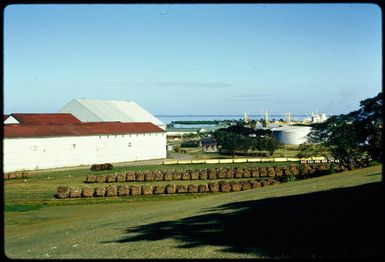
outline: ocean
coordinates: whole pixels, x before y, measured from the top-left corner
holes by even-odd
[[[245,115],[156,115],[157,118],[165,124],[168,124],[174,121],[186,121],[211,120],[209,121],[218,120],[236,120],[243,119]],[[294,121],[302,121],[303,119],[309,117],[306,115],[291,115],[291,119]],[[286,119],[286,115],[276,115],[270,114],[272,115],[269,115],[270,120],[273,120]],[[264,118],[264,115],[248,115],[248,118],[252,120],[259,120]]]

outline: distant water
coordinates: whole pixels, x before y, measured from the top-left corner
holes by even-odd
[[[219,120],[236,120],[243,119],[244,115],[157,115],[155,116],[165,124],[169,124],[173,121],[193,121],[204,120],[208,121]],[[286,119],[286,115],[276,115],[270,114],[272,115],[269,115],[270,120],[274,119],[277,120],[282,119]],[[291,115],[291,119],[294,120],[302,121],[303,119],[307,117],[307,115]],[[265,116],[263,115],[248,115],[249,119],[254,120],[259,120]]]

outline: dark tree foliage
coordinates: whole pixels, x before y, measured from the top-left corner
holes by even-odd
[[[331,117],[322,123],[312,124],[312,131],[308,134],[309,143],[314,143],[329,149],[333,157],[340,160],[343,165],[350,169],[361,160],[368,156],[377,161],[382,161],[382,128],[383,124],[382,115],[383,111],[382,92],[375,97],[364,100],[360,103],[360,109],[349,113]]]
[[[241,151],[245,154],[247,154],[249,150],[268,151],[272,155],[278,147],[278,143],[275,139],[271,137],[271,130],[263,130],[259,129],[255,130],[244,126],[240,124],[236,124],[227,128],[218,129],[214,134],[215,137],[219,145],[221,145],[221,151],[224,153],[228,153],[234,156],[237,151]]]

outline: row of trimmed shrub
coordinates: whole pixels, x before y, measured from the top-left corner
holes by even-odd
[[[303,165],[277,166],[259,167],[247,167],[211,168],[196,170],[149,170],[129,171],[125,173],[102,175],[88,175],[86,178],[85,183],[102,183],[125,182],[159,181],[186,180],[208,180],[242,178],[272,177],[289,176],[293,175],[308,176],[320,175],[328,173],[345,171],[344,167],[340,165],[329,164],[309,165],[305,164]]]
[[[113,165],[109,163],[104,163],[106,164],[92,164],[90,168],[91,171],[96,171],[107,170],[111,170],[113,169]]]
[[[4,173],[4,178],[5,180],[10,179],[28,178],[30,177],[30,173],[26,172],[28,171],[23,170],[22,171],[18,171],[6,173]]]
[[[157,185],[152,186],[150,185],[130,185],[132,186],[124,185],[109,185],[105,187],[83,187],[81,188],[77,187],[59,186],[57,189],[57,193],[56,197],[61,199],[68,198],[93,197],[105,197],[128,196],[142,195],[165,194],[199,193],[218,192],[237,192],[237,191],[253,189],[279,183],[279,181],[275,179],[270,178],[259,181],[255,180],[243,181],[234,181],[228,182],[224,181],[216,182],[211,182],[207,184],[197,184],[181,185],[169,184],[165,186]]]

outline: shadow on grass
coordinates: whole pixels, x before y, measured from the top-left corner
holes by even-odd
[[[383,236],[382,187],[381,182],[352,187],[299,195],[227,204],[210,211],[211,213],[173,221],[167,221],[125,229],[126,236],[116,242],[124,243],[138,241],[152,241],[171,238],[181,241],[181,249],[206,245],[225,247],[224,251],[252,253],[259,255],[271,257],[322,258],[357,257],[374,258],[383,257]]]

